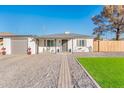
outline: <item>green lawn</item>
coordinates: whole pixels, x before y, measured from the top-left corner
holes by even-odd
[[[95,57],[91,58],[92,57],[88,58],[78,58],[79,61],[85,68],[89,73],[97,82],[101,87],[106,88],[124,88],[124,58],[120,57],[121,58],[117,57],[112,57],[114,58],[110,57],[109,58],[105,57]]]

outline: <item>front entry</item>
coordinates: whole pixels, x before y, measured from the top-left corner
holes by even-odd
[[[62,40],[62,50],[63,52],[67,52],[68,50],[68,40]]]

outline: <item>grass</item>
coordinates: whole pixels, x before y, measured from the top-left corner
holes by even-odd
[[[78,58],[79,61],[85,68],[89,73],[96,81],[101,87],[106,88],[124,88],[124,58],[122,57],[112,57],[114,58],[108,57],[110,58],[106,57],[95,57],[91,58]]]

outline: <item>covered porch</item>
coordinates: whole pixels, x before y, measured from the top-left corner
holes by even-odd
[[[36,42],[37,50],[38,52],[36,53],[46,53],[44,52],[54,53],[69,52],[69,53],[78,52],[88,52],[92,51],[91,49],[93,46],[93,40],[91,36],[84,35],[72,33],[66,32],[65,33],[59,34],[52,34],[40,36],[35,38],[38,41]]]
[[[71,52],[69,53],[73,52],[73,42],[72,44],[73,40],[74,39],[66,39],[68,38],[62,39],[63,38],[59,39],[61,38],[53,38],[55,39],[51,38],[47,39],[48,38],[44,39],[46,38],[42,39],[44,38],[38,38],[37,41],[38,50],[37,48],[38,53],[46,53],[44,52],[48,53],[46,52],[51,53],[56,53],[67,52]]]

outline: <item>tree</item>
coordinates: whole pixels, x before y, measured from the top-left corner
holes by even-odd
[[[93,35],[95,35],[95,39],[98,40],[103,39],[101,37],[106,30],[106,22],[105,24],[106,20],[103,16],[99,15],[95,15],[97,16],[92,17],[92,21],[93,21],[95,25],[96,25],[98,26],[93,29]]]
[[[120,38],[120,36],[123,32],[124,34],[124,14],[119,11],[118,6],[114,6],[110,7],[112,6],[108,7],[110,6],[105,6],[103,9],[103,10],[100,14],[93,17],[92,19],[95,25],[97,25],[97,27],[95,28],[93,33],[96,34],[98,34],[98,32],[101,33],[106,32],[104,31],[108,32],[108,31],[116,33],[115,34],[116,41],[117,40],[121,39]],[[99,28],[101,29],[98,29]]]

